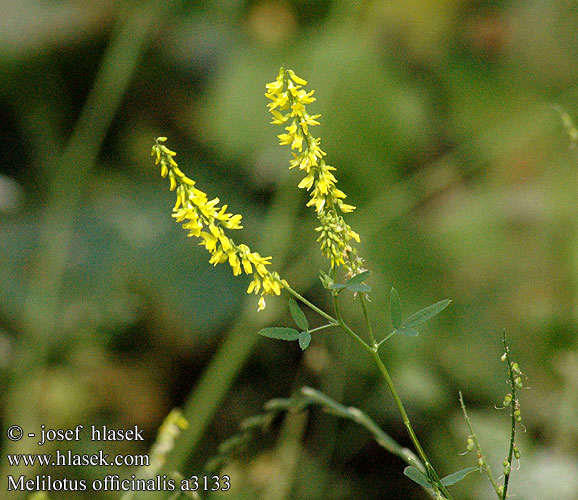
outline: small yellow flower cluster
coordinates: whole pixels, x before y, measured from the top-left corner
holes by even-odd
[[[356,207],[343,203],[346,195],[336,187],[337,180],[332,172],[335,168],[326,164],[324,157],[326,153],[320,149],[320,138],[314,138],[309,131],[309,127],[320,124],[317,120],[321,115],[308,115],[305,106],[315,101],[313,96],[314,91],[307,92],[301,87],[308,83],[292,71],[281,68],[275,81],[266,85],[266,97],[271,100],[268,107],[274,118],[272,123],[279,125],[291,122],[285,127],[286,133],[278,135],[281,145],[290,145],[292,150],[297,150],[298,154],[292,151],[293,157],[289,168],[297,167],[307,173],[297,187],[306,189],[311,192],[311,198],[306,206],[315,206],[318,217],[322,225],[315,230],[321,232],[319,240],[323,254],[330,260],[332,267],[346,264],[351,274],[357,274],[361,268],[360,259],[355,257],[355,250],[349,243],[352,239],[359,242],[359,235],[346,224],[339,212],[346,213],[352,212]]]
[[[258,310],[265,309],[265,294],[280,295],[284,282],[276,272],[270,272],[266,266],[270,265],[271,257],[262,257],[258,252],[252,252],[247,245],[237,244],[225,234],[225,229],[232,230],[242,229],[241,222],[242,216],[226,213],[227,205],[217,206],[220,200],[216,198],[209,200],[205,193],[194,187],[196,183],[182,172],[174,159],[175,153],[165,146],[166,137],[160,137],[155,140],[151,155],[155,157],[156,164],[160,164],[162,177],[169,177],[171,190],[176,190],[177,199],[173,211],[173,216],[177,222],[184,222],[182,227],[189,230],[188,236],[201,237],[200,245],[204,246],[212,255],[209,262],[214,265],[228,261],[235,276],[243,273],[254,276],[246,293],[261,293]]]

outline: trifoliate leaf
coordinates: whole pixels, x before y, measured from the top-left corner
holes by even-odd
[[[419,335],[419,332],[415,329],[404,326],[403,327],[396,329],[395,332],[401,335],[403,335],[411,337],[415,337]]]
[[[357,284],[362,283],[370,276],[371,273],[372,272],[368,270],[360,273],[354,276],[346,282],[347,289],[348,287],[349,289],[349,285],[353,285]]]
[[[422,324],[438,314],[446,308],[452,301],[446,299],[429,306],[411,315],[403,322],[403,326],[411,328]]]
[[[292,328],[282,327],[270,327],[262,329],[257,333],[265,337],[276,339],[289,341],[293,341],[298,340],[300,333],[296,330]]]
[[[302,350],[305,350],[310,344],[312,338],[310,333],[307,331],[302,331],[299,335],[299,344]]]
[[[400,298],[398,293],[396,289],[392,287],[390,295],[390,311],[391,319],[393,327],[397,329],[401,327],[402,321],[402,312]]]
[[[304,330],[309,330],[309,325],[304,313],[302,311],[297,303],[294,299],[290,298],[289,301],[289,307],[291,315],[298,327]]]
[[[462,480],[468,475],[473,472],[479,469],[476,467],[469,467],[462,470],[453,473],[441,479],[441,483],[445,486],[450,486],[457,483]]]
[[[419,485],[425,488],[433,488],[428,478],[420,471],[416,468],[412,466],[409,466],[404,469],[404,474],[413,481]]]

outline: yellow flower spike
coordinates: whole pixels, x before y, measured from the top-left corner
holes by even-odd
[[[362,271],[362,260],[356,256],[356,250],[348,243],[352,240],[359,242],[359,236],[345,222],[341,214],[349,213],[355,210],[355,206],[342,202],[346,195],[336,187],[337,179],[331,172],[336,169],[326,164],[323,157],[327,154],[320,148],[320,138],[313,137],[310,128],[319,124],[319,114],[310,115],[305,107],[316,100],[313,89],[308,92],[303,88],[308,82],[295,74],[292,70],[281,68],[275,81],[266,85],[266,97],[272,101],[268,107],[274,118],[273,124],[282,124],[290,117],[294,118],[290,125],[285,127],[286,133],[278,135],[281,145],[290,145],[291,149],[298,151],[290,162],[290,168],[298,167],[305,172],[305,176],[297,186],[310,192],[310,199],[306,206],[314,206],[321,226],[316,229],[321,233],[318,239],[323,254],[329,259],[333,268],[344,264],[350,277]],[[290,108],[290,112],[284,115],[279,112]],[[264,280],[263,286],[270,286]]]
[[[248,246],[243,244],[238,245],[224,231],[242,229],[242,215],[227,213],[227,205],[218,206],[220,200],[216,197],[210,200],[204,192],[194,187],[196,183],[182,172],[173,158],[177,154],[163,144],[168,138],[159,136],[152,148],[151,154],[155,159],[155,164],[160,164],[162,177],[168,176],[171,190],[176,192],[176,199],[172,215],[188,232],[187,236],[201,238],[200,243],[211,255],[208,263],[216,265],[228,262],[235,276],[242,274],[253,275],[246,293],[261,293],[258,309],[263,310],[265,306],[264,294],[280,295],[282,286],[288,286],[286,281],[282,280],[277,273],[272,273],[267,268],[271,263],[271,257],[263,257],[256,252],[252,252]],[[276,92],[284,85],[281,77],[278,85],[271,86],[271,92]],[[277,106],[288,107],[288,99],[278,99]],[[267,288],[262,286],[263,280],[267,280]]]

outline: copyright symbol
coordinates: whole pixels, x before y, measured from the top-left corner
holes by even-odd
[[[13,425],[8,428],[7,432],[7,436],[9,440],[14,441],[18,441],[22,438],[23,434],[23,432],[22,428],[16,425]]]

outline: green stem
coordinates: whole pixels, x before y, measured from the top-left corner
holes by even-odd
[[[490,467],[483,453],[481,445],[473,428],[471,421],[467,412],[464,400],[461,391],[459,393],[459,398],[462,410],[471,436],[474,441],[476,448],[478,458],[483,460],[481,466],[497,494],[499,490],[497,483],[494,478]]]
[[[509,466],[510,470],[508,474],[504,474],[504,486],[502,500],[506,500],[512,464],[512,459],[514,452],[516,429],[516,423],[515,412],[517,404],[518,404],[516,396],[516,387],[512,365],[509,355],[509,348],[507,342],[505,329],[503,335],[503,341],[505,352],[506,361],[508,365],[509,380],[512,392],[512,400],[510,405],[511,409],[511,429],[509,450],[508,457]]]
[[[370,339],[371,344],[375,349],[378,346],[376,342],[372,327],[371,322],[369,318],[366,302],[366,293],[360,293],[359,295],[367,328]]]
[[[328,324],[317,327],[313,329],[308,330],[310,334],[324,329],[337,326],[337,325],[331,323],[329,324]]]
[[[391,332],[385,337],[376,345],[377,349],[390,338],[394,335],[395,335],[396,331],[395,330]]]
[[[332,325],[336,326],[340,323],[334,318],[321,309],[316,306],[301,295],[293,289],[285,282],[279,281],[280,284],[292,295],[304,304],[316,312],[324,318],[328,320]]]
[[[372,350],[371,356],[378,367],[386,382],[389,388],[399,412],[400,412],[405,426],[420,458],[423,462],[426,468],[426,472],[436,484],[440,491],[445,495],[448,500],[452,498],[445,486],[442,485],[439,478],[421,445],[416,435],[400,397],[388,371],[376,350]]]

